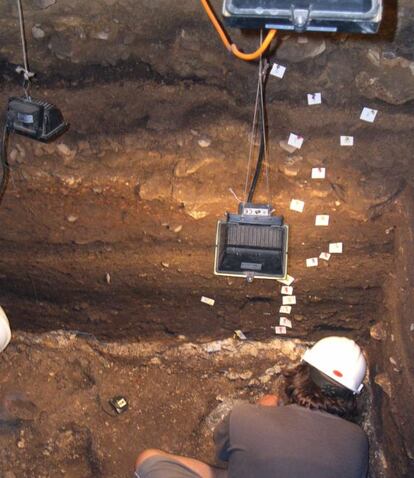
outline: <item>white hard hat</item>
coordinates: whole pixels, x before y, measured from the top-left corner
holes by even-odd
[[[5,313],[1,306],[0,307],[0,352],[1,352],[6,348],[9,343],[11,339],[11,332],[9,322]]]
[[[322,339],[317,342],[309,349],[305,353],[302,360],[306,362],[336,382],[342,385],[355,393],[360,393],[363,387],[362,383],[366,372],[366,361],[360,347],[352,340],[345,337],[339,337],[333,336]]]

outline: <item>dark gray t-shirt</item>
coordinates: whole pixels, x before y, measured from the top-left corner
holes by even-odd
[[[324,412],[314,411],[295,405],[272,407],[244,404],[235,407],[217,428],[214,433],[218,456],[222,461],[228,461],[228,478],[366,478],[368,465],[368,439],[360,427],[336,416]]]

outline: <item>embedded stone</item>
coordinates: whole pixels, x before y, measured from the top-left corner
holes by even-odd
[[[324,39],[309,38],[305,44],[301,38],[299,41],[294,37],[289,37],[288,39],[282,42],[276,53],[278,59],[286,60],[293,63],[298,63],[321,55],[326,49],[326,43]]]
[[[34,39],[41,39],[45,37],[46,35],[45,31],[44,31],[38,24],[33,26],[31,31]]]
[[[384,340],[385,339],[387,335],[383,325],[381,322],[379,322],[371,327],[370,330],[370,336],[374,339],[380,341]]]
[[[374,380],[377,385],[380,386],[383,391],[391,398],[392,394],[392,388],[390,379],[387,373],[382,373],[375,376]]]

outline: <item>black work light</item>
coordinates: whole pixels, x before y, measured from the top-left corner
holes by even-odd
[[[223,16],[226,23],[230,26],[238,28],[267,29],[305,31],[361,33],[372,34],[378,32],[383,10],[383,0],[223,0]]]
[[[251,282],[253,278],[270,279],[282,279],[286,277],[287,271],[288,237],[288,226],[283,224],[283,216],[271,216],[271,206],[246,203],[241,203],[239,207],[239,214],[227,214],[227,220],[218,222],[217,229],[215,252],[215,267],[214,271],[216,275],[244,277]]]
[[[10,97],[8,104],[6,122],[6,126],[10,132],[16,133],[37,140],[44,142],[51,141],[66,131],[68,127],[68,123],[64,122],[62,114],[56,106],[45,101],[22,97]]]

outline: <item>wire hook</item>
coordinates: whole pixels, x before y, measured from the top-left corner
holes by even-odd
[[[26,98],[30,98],[29,91],[31,78],[35,77],[35,73],[31,72],[29,68],[27,56],[27,49],[25,35],[23,15],[21,0],[17,0],[17,6],[18,10],[21,40],[24,66],[18,66],[15,71],[19,74],[23,74],[24,77],[23,86]]]

